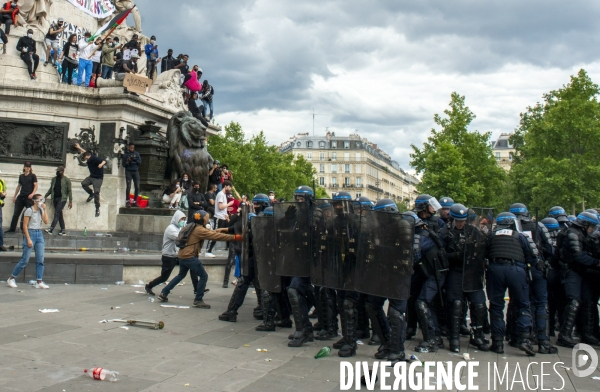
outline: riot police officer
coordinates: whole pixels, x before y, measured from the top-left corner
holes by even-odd
[[[237,322],[237,310],[242,306],[250,284],[253,282],[257,283],[256,276],[255,265],[251,229],[249,229],[248,242],[247,241],[248,251],[248,269],[247,274],[241,276],[238,280],[236,286],[232,295],[226,311],[219,315],[219,320],[233,322]],[[262,214],[263,209],[268,207],[268,197],[263,194],[256,194],[252,201],[256,213]],[[259,304],[253,311],[255,319],[263,319],[262,310],[262,298],[260,294],[260,288],[256,287],[257,296]],[[241,219],[236,221],[234,225],[228,227],[229,232],[242,232],[241,227],[243,223]],[[249,227],[250,218],[257,214],[249,214],[245,223]]]
[[[587,212],[582,212],[577,217],[570,228],[566,232],[565,238],[559,244],[560,257],[566,264],[566,269],[563,273],[564,278],[562,280],[567,301],[557,341],[558,345],[571,348],[575,346],[572,334],[579,308],[583,305],[584,315],[591,313],[591,307],[596,305],[593,301],[593,294],[590,283],[585,274],[588,267],[600,266],[599,259],[592,257],[588,252],[586,244],[586,237],[594,231],[599,222],[598,215]],[[585,344],[586,336],[590,334],[589,322],[583,322],[582,340]]]
[[[453,199],[449,197],[443,197],[441,198],[440,198],[439,202],[442,207],[439,211],[441,221],[442,220],[447,226],[450,222],[451,218],[450,212],[450,208],[455,204]]]
[[[521,233],[520,222],[514,214],[507,212],[502,212],[496,218],[496,227],[489,237],[487,252],[489,263],[486,278],[488,299],[490,303],[490,312],[492,335],[492,345],[490,350],[500,354],[505,352],[503,342],[506,331],[506,325],[504,321],[504,297],[507,287],[516,313],[514,330],[517,335],[518,348],[531,356],[536,355],[530,340],[532,321],[530,311],[529,292],[528,265],[534,265],[539,255],[535,244]]]
[[[561,226],[558,220],[552,217],[546,217],[541,222],[547,229],[549,233],[551,243],[554,249],[554,254],[548,260],[548,274],[547,278],[548,290],[548,308],[549,336],[554,337],[558,320],[562,320],[563,310],[566,303],[566,299],[563,286],[561,282],[561,262],[558,255],[557,242],[558,235],[566,230],[565,226]],[[552,214],[554,207],[550,211],[549,215],[560,216],[556,213]],[[563,217],[564,218],[563,225],[566,220],[566,212]]]
[[[434,215],[441,207],[436,198],[429,195],[424,194],[418,196],[415,202],[414,212],[422,220],[423,224],[415,229],[415,236],[420,236],[420,258],[415,266],[411,284],[410,298],[414,300],[416,316],[423,335],[423,342],[415,349],[419,352],[432,352],[444,347],[439,328],[437,317],[433,307],[433,301],[440,292],[445,280],[448,265],[444,247],[443,238],[438,231],[445,226],[444,222]],[[440,302],[443,297],[439,296]],[[408,306],[411,306],[410,300]]]
[[[449,210],[449,215],[452,219],[452,224],[441,230],[445,240],[449,264],[449,270],[446,280],[446,303],[449,308],[449,328],[448,335],[450,351],[460,352],[460,327],[463,316],[463,308],[467,298],[470,304],[472,330],[470,343],[482,351],[489,351],[489,342],[484,338],[483,327],[487,309],[485,303],[486,299],[483,290],[483,282],[485,267],[485,237],[477,227],[467,222],[469,210],[463,204],[453,204]],[[463,284],[463,279],[470,281]]]
[[[550,218],[556,219],[559,224],[561,227],[561,229],[565,229],[569,227],[570,226],[570,222],[566,213],[566,212],[563,207],[559,206],[555,206],[549,209],[548,216]]]
[[[548,308],[548,301],[547,282],[546,278],[547,272],[547,267],[546,260],[552,257],[554,251],[547,228],[541,222],[534,222],[530,219],[527,207],[521,203],[514,203],[510,208],[510,212],[516,215],[520,221],[523,232],[529,236],[537,247],[538,251],[538,257],[535,263],[529,266],[531,277],[529,284],[530,288],[530,300],[532,307],[532,314],[536,335],[531,337],[533,340],[537,340],[538,346],[538,352],[544,354],[554,354],[558,351],[550,342],[547,335]],[[512,345],[514,346],[518,345],[517,341],[513,340]]]
[[[308,306],[306,296],[311,288],[310,277],[305,277],[293,276],[287,291],[295,326],[295,332],[288,343],[288,347],[300,347],[306,342],[310,342],[314,341],[314,337],[312,325],[309,318],[308,311]],[[312,204],[314,200],[314,191],[308,186],[299,186],[294,192],[295,202]],[[308,217],[303,218],[308,219]]]

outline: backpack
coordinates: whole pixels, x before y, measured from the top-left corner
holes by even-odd
[[[181,249],[194,244],[188,244],[188,241],[189,237],[195,228],[196,227],[196,223],[189,223],[182,229],[180,231],[176,240],[175,241],[176,246],[180,249]]]
[[[117,60],[113,66],[113,72],[117,73],[121,73],[122,71],[122,67],[124,60]]]

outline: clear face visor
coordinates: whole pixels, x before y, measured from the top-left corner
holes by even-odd
[[[435,212],[438,212],[442,207],[441,205],[435,197],[431,197],[427,202],[428,205],[432,206]]]
[[[515,229],[516,230],[520,233],[524,232],[523,231],[522,227],[521,220],[517,219],[513,221],[515,222],[514,223]]]

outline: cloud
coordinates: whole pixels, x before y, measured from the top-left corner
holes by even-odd
[[[599,67],[600,28],[596,21],[600,4],[592,1],[507,1],[482,2],[470,0],[409,2],[341,0],[334,1],[248,0],[205,2],[182,0],[158,6],[156,1],[138,0],[145,34],[157,35],[161,52],[173,47],[175,53],[189,53],[193,64],[199,64],[215,90],[215,112],[220,124],[237,120],[250,134],[263,130],[272,143],[278,144],[299,132],[312,132],[312,109],[321,114],[315,117],[315,128],[321,135],[326,127],[341,134],[357,131],[379,145],[408,170],[410,144],[422,144],[433,125],[433,113],[443,113],[454,90],[466,96],[466,102],[477,116],[471,127],[482,132],[509,132],[518,126],[519,114],[541,99],[543,93],[560,87],[581,67],[587,68],[593,79]]]

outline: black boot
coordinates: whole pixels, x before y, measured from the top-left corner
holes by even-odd
[[[582,308],[582,312],[580,312],[582,319],[582,327],[581,342],[589,345],[596,346],[600,345],[600,341],[594,336],[594,330],[595,322],[597,326],[597,324],[593,310],[593,308],[598,306],[594,304],[585,304]]]
[[[248,287],[245,283],[243,277],[240,277],[232,295],[229,302],[227,310],[218,317],[220,321],[237,322],[237,311],[243,302]]]
[[[275,311],[272,305],[272,300],[271,295],[268,291],[264,290],[261,292],[262,298],[262,305],[263,323],[259,325],[254,329],[257,331],[275,331],[276,329],[274,321]]]
[[[389,307],[388,312],[388,316],[391,329],[389,341],[389,355],[387,359],[392,362],[392,364],[405,359],[404,344],[404,339],[406,332],[406,323],[403,315],[397,310],[392,307]]]
[[[462,319],[463,311],[463,301],[456,300],[449,304],[450,307],[449,312],[448,339],[449,341],[449,350],[456,353],[460,352],[460,327]]]
[[[336,338],[338,335],[338,327],[337,312],[335,300],[330,289],[320,288],[320,292],[317,296],[318,302],[316,308],[319,313],[319,320],[322,324],[322,329],[315,337],[315,339],[322,340],[327,340]]]
[[[337,356],[344,357],[350,357],[355,355],[357,347],[356,338],[356,329],[358,322],[358,314],[354,301],[346,299],[343,304],[344,321],[342,325],[342,331],[345,343],[339,351]]]
[[[292,338],[288,343],[288,347],[301,347],[306,342],[310,342],[314,341],[312,327],[309,327],[310,323],[308,319],[308,312],[305,297],[300,294],[295,288],[288,288],[288,295],[291,306],[296,330]]]
[[[487,310],[485,303],[481,303],[477,304],[471,304],[470,312],[471,314],[472,331],[470,340],[469,344],[475,346],[481,351],[489,351],[490,347],[489,344],[489,340],[486,339],[484,334],[483,329],[484,320],[486,316]]]
[[[428,306],[426,302],[417,299],[416,304],[416,311],[419,325],[421,329],[423,337],[423,341],[415,349],[415,351],[423,353],[430,352],[437,352],[437,342],[435,337],[429,327],[429,321]]]
[[[261,291],[258,287],[255,289],[257,298],[258,305],[253,310],[253,317],[258,320],[263,320],[263,308],[262,304],[263,298]]]
[[[489,350],[498,354],[504,354],[504,338],[502,337],[496,337],[492,336],[492,344]]]
[[[554,346],[552,344],[547,338],[546,340],[538,340],[538,353],[543,354],[556,354],[558,353],[558,349]]]
[[[222,288],[228,288],[228,286],[230,275],[231,269],[233,265],[235,262],[235,252],[232,252],[232,246],[234,245],[230,245],[231,247],[229,251],[227,264],[226,265]]]
[[[371,337],[369,323],[369,318],[365,309],[366,295],[361,295],[359,301],[357,305],[357,322],[356,339],[367,339]]]
[[[368,345],[373,346],[381,345],[382,343],[382,342],[379,336],[374,332],[373,333],[368,343]]]
[[[530,333],[526,332],[521,332],[518,336],[519,346],[518,348],[529,356],[535,356],[536,354],[535,350],[530,340]]]
[[[575,323],[576,318],[578,311],[580,305],[578,301],[573,299],[568,302],[565,308],[562,323],[557,341],[557,345],[569,348],[573,348],[576,344],[573,338],[573,330]]]
[[[407,323],[406,338],[408,340],[412,340],[416,336],[417,330],[417,322],[418,318],[416,312],[416,308],[415,301],[414,297],[410,297],[407,303],[407,310],[405,319]]]
[[[375,358],[380,359],[387,359],[389,355],[390,351],[389,347],[389,343],[390,335],[386,336],[380,323],[378,315],[379,310],[371,303],[367,301],[365,304],[365,309],[373,330],[373,335],[369,343],[369,346],[376,338],[380,343],[379,349],[375,355]]]
[[[471,335],[471,331],[469,327],[468,326],[467,321],[468,305],[466,301],[465,300],[463,307],[463,312],[461,322],[460,331],[460,335],[463,336],[469,336]]]

